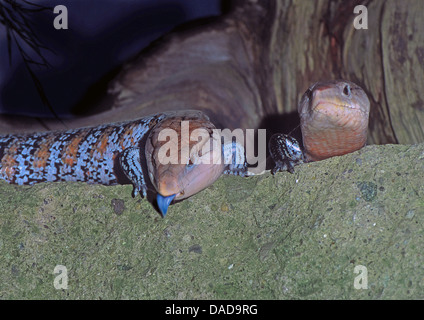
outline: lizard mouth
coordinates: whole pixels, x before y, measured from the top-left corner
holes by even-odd
[[[363,114],[367,114],[362,110],[361,110],[360,106],[354,103],[347,104],[336,102],[334,102],[321,100],[316,103],[315,103],[311,109],[315,112],[326,113],[328,113],[328,111],[339,111],[337,110],[344,111],[355,111],[359,112]]]
[[[359,105],[353,102],[351,103],[343,103],[343,101],[338,101],[318,100],[318,102],[314,104],[307,118],[305,118],[306,123],[317,130],[337,130],[337,131],[350,129],[355,130],[363,126],[366,121],[362,119],[368,119],[367,113],[362,110]],[[303,130],[308,130],[305,126]]]

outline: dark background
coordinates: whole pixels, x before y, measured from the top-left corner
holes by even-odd
[[[205,17],[215,17],[221,15],[222,9],[221,0],[52,0],[36,1],[32,3],[53,7],[64,4],[68,10],[68,30],[56,30],[53,26],[55,15],[51,9],[38,12],[31,12],[26,15],[30,27],[40,40],[50,50],[41,50],[42,55],[49,63],[50,67],[39,66],[32,64],[30,66],[40,83],[51,107],[60,118],[69,118],[77,110],[80,114],[85,111],[81,104],[84,100],[88,90],[102,78],[105,83],[107,78],[112,76],[123,62],[138,53],[152,42],[182,23]],[[40,95],[16,45],[12,39],[12,55],[10,64],[6,28],[0,24],[0,114],[16,114],[40,117],[55,117],[48,106],[42,102]],[[41,61],[36,53],[22,41],[17,40],[33,61]],[[16,1],[24,7],[32,8],[22,0]],[[0,6],[9,6],[4,0],[0,0]]]

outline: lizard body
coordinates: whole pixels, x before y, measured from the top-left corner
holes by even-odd
[[[211,185],[222,173],[244,175],[244,163],[240,166],[230,163],[233,149],[221,144],[220,137],[213,136],[214,126],[202,111],[186,110],[160,113],[132,121],[64,131],[0,136],[0,178],[10,183],[22,185],[31,185],[42,182],[69,181],[80,181],[96,184],[113,185],[129,181],[134,185],[133,197],[140,193],[145,197],[149,187],[156,190],[159,208],[164,216],[171,201],[184,199]],[[168,142],[175,145],[177,150],[187,149],[188,159],[179,159],[171,163],[161,162],[160,151],[167,148],[160,149]],[[181,123],[185,121],[190,125],[187,133],[191,134],[197,129],[203,129],[207,136],[196,141],[182,139]],[[163,141],[158,136],[165,129],[173,129],[177,136],[177,140]],[[198,160],[213,160],[218,157],[222,157],[222,161],[208,162]],[[214,138],[219,147],[215,148],[209,144]],[[198,150],[204,152],[201,156],[189,150]]]

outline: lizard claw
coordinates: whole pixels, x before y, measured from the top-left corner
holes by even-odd
[[[147,193],[147,188],[144,186],[136,186],[134,183],[133,186],[132,197],[134,198],[140,194],[141,192],[141,197],[144,198],[146,197]]]

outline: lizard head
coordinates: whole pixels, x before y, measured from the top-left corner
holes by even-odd
[[[174,117],[165,120],[152,130],[146,143],[146,156],[150,180],[156,189],[158,206],[163,216],[166,214],[168,207],[173,200],[180,200],[191,196],[212,184],[223,173],[224,165],[221,159],[222,152],[220,136],[214,134],[214,125],[204,117],[186,117]]]
[[[352,82],[343,80],[333,80],[335,81],[318,82],[312,85],[303,95],[298,107],[300,118],[304,145],[307,157],[311,160],[321,160],[333,156],[345,154],[359,149],[365,145],[367,137],[367,130],[370,107],[370,103],[366,94],[362,88]]]

